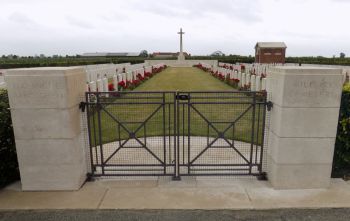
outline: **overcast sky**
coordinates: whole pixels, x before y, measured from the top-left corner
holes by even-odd
[[[31,55],[43,53],[47,55],[60,54],[80,54],[86,52],[138,52],[145,49],[149,52],[162,51],[175,52],[179,50],[179,37],[177,33],[181,26],[184,30],[184,50],[194,55],[207,55],[216,50],[220,50],[227,54],[254,55],[254,46],[257,41],[284,41],[287,45],[287,56],[317,55],[330,56],[337,55],[342,51],[350,57],[350,0],[54,0],[0,0],[0,54],[8,54]]]

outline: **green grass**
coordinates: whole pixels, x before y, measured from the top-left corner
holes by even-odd
[[[211,137],[217,137],[218,133],[211,127],[208,128],[208,124],[205,119],[211,122],[213,126],[221,132],[231,125],[223,122],[232,122],[244,112],[251,104],[193,104],[193,108],[188,109],[188,104],[182,104],[178,106],[180,115],[179,124],[180,130],[180,134],[195,136],[207,136],[207,132]],[[166,70],[156,75],[133,90],[138,92],[159,91],[233,91],[233,88],[207,73],[195,68],[167,68]],[[116,118],[130,131],[135,131],[141,124],[129,122],[144,122],[162,104],[121,104],[121,102],[127,103],[144,102],[162,102],[161,94],[155,94],[141,93],[139,94],[126,94],[121,98],[108,98],[108,101],[113,101],[114,105],[104,105],[105,109]],[[165,135],[174,135],[174,93],[165,93],[165,100],[168,104],[158,110],[149,120],[142,129],[136,132],[136,137],[144,137],[144,130],[146,130],[148,136],[162,136],[165,130]],[[102,142],[107,143],[118,140],[123,140],[129,137],[127,131],[120,126],[115,120],[104,111],[101,111],[101,128]],[[252,96],[248,96],[244,93],[202,93],[198,94],[192,94],[191,102],[252,102]],[[234,132],[232,126],[225,134],[225,138],[245,141],[251,141],[253,109],[250,109],[235,125]],[[256,110],[255,131],[260,130],[259,139],[254,139],[256,143],[261,143],[263,105],[257,105]],[[188,133],[188,112],[190,109],[190,133]],[[93,115],[97,127],[97,113]],[[258,128],[257,121],[258,116],[260,116],[260,124]],[[167,121],[163,125],[163,116]],[[207,97],[217,97],[215,99]],[[196,113],[196,108],[200,113]],[[185,103],[188,101],[181,101]]]
[[[172,68],[170,67],[165,70],[151,79],[145,82],[133,91],[177,91],[175,90],[184,91],[232,91],[233,88],[217,79],[211,76],[211,75],[196,68]]]

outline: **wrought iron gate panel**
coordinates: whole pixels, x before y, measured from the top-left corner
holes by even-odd
[[[224,176],[233,175],[237,176],[244,175],[259,175],[263,172],[262,167],[264,148],[264,138],[266,107],[266,94],[257,92],[182,92],[177,95],[177,145],[179,153],[179,164],[176,171],[179,171],[179,176],[188,176],[192,175],[199,176]]]
[[[222,176],[261,175],[263,171],[265,122],[266,114],[266,93],[254,92],[231,92],[90,92],[86,93],[86,105],[88,125],[92,176],[173,176],[176,180],[182,176]]]
[[[175,137],[174,124],[174,105],[175,93],[171,92],[111,92],[107,93],[101,92],[87,92],[86,97],[90,151],[90,155],[92,176],[172,176],[174,173],[174,141]]]

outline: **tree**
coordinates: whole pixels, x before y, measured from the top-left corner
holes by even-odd
[[[340,54],[340,58],[345,58],[345,53],[341,52]]]
[[[141,57],[148,57],[148,51],[146,50],[142,50],[139,55]]]

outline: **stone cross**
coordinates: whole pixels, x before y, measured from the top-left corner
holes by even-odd
[[[182,28],[180,28],[180,32],[177,33],[180,34],[180,52],[178,58],[178,60],[185,60],[185,57],[183,53],[183,44],[182,35],[186,33],[182,31]]]

